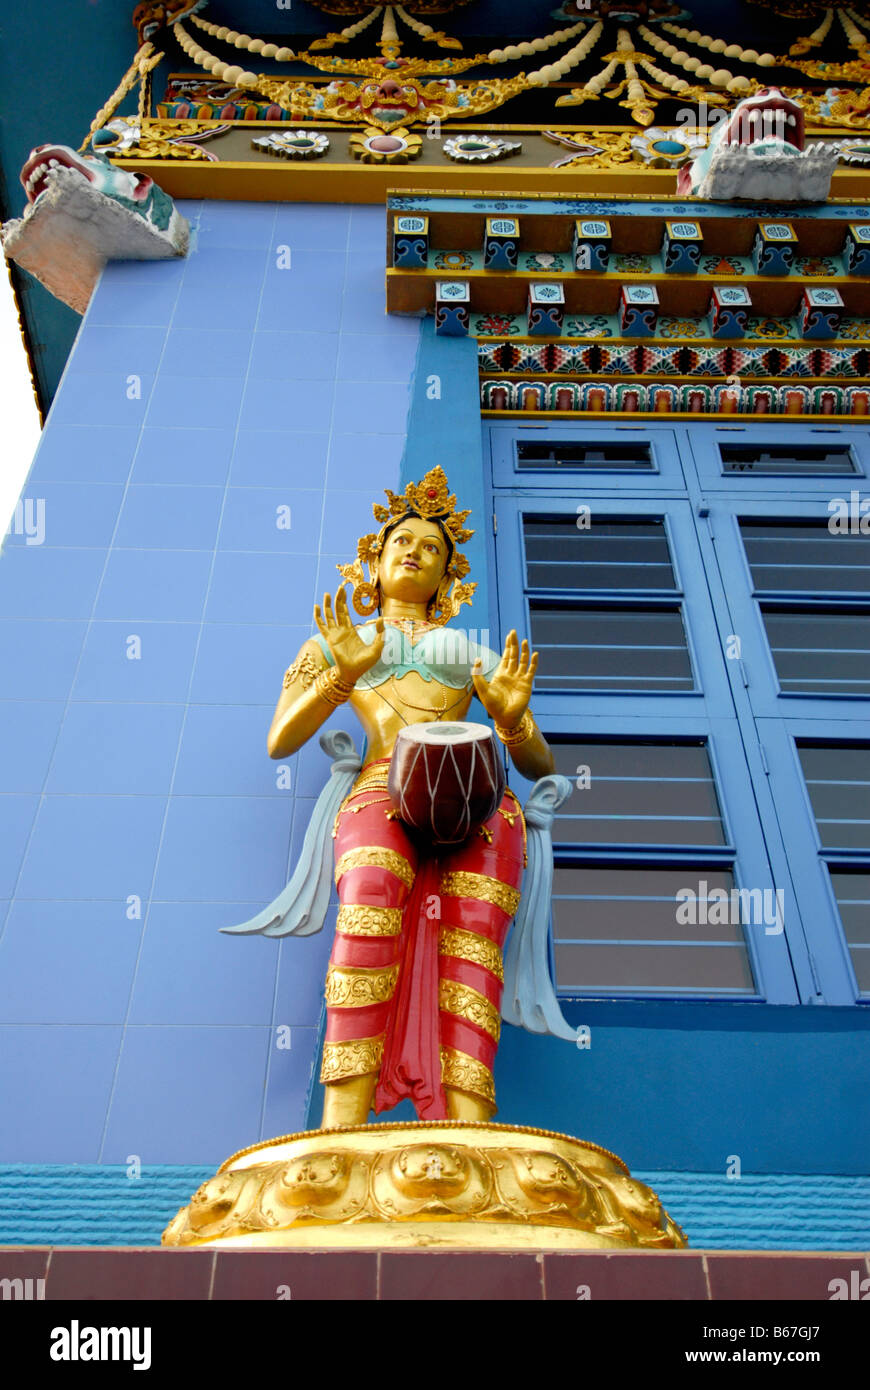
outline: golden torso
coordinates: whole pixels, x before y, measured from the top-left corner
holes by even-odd
[[[468,713],[473,692],[446,686],[434,679],[424,680],[417,672],[411,671],[398,678],[394,677],[374,688],[356,688],[349,702],[362,725],[367,740],[366,763],[390,758],[400,729],[408,725],[442,719],[463,720]]]

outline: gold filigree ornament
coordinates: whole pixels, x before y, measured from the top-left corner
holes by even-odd
[[[169,1224],[162,1238],[164,1246],[242,1248],[276,1247],[365,1249],[416,1248],[563,1250],[568,1249],[681,1249],[688,1241],[649,1186],[633,1178],[621,1159],[597,1145],[545,1130],[473,1120],[375,1124],[289,1135],[246,1149],[228,1159]]]
[[[504,978],[504,972],[501,949],[488,938],[466,929],[443,924],[439,936],[439,954],[459,959],[481,966],[501,982]]]
[[[388,528],[403,517],[413,515],[440,523],[451,542],[452,549],[443,578],[428,606],[427,617],[433,625],[440,626],[448,622],[464,604],[471,602],[476,583],[463,583],[470,569],[467,557],[456,548],[470,539],[474,531],[464,525],[471,510],[456,511],[456,494],[450,494],[446,476],[441,466],[436,466],[418,483],[409,482],[401,495],[385,489],[389,505],[375,504],[372,513],[381,526],[380,531],[366,534],[358,540],[357,559],[353,564],[339,564],[337,568],[345,581],[351,584],[353,608],[362,616],[370,616],[378,608],[377,566]],[[370,573],[367,580],[363,567],[367,565]]]
[[[327,1083],[355,1076],[377,1073],[380,1069],[383,1057],[384,1043],[383,1035],[370,1038],[324,1042],[320,1078],[322,1082]]]
[[[134,117],[121,117],[113,119],[92,134],[90,142],[95,152],[126,160],[139,159],[189,159],[216,162],[218,156],[200,147],[202,143],[229,130],[231,125],[227,122],[177,119],[164,121],[157,119],[140,120]]]
[[[452,1015],[467,1020],[481,1029],[498,1042],[500,1037],[501,1021],[499,1010],[491,1001],[471,986],[448,979],[442,979],[439,984],[439,1008]]]
[[[352,905],[344,904],[339,907],[336,926],[336,931],[346,935],[380,937],[390,937],[399,935],[401,931],[402,915],[402,908],[386,908],[367,905]]]
[[[412,133],[404,126],[386,132],[376,127],[369,127],[350,136],[349,146],[352,157],[364,163],[376,164],[383,163],[404,164],[420,158],[422,150],[422,140],[420,136]]]
[[[866,84],[870,75],[870,49],[864,48],[859,58],[840,62],[827,60],[810,60],[796,61],[788,60],[788,66],[813,79],[830,82],[846,82],[852,84]]]
[[[386,869],[401,881],[408,889],[412,886],[414,879],[414,870],[408,860],[397,852],[380,846],[362,846],[345,852],[340,858],[335,869],[335,883],[338,884],[345,873],[360,867],[377,867]]]
[[[301,680],[303,690],[309,689],[323,670],[311,653],[306,653],[291,664],[285,673],[283,681],[283,688],[287,691],[297,680]]]
[[[861,89],[830,87],[822,94],[796,89],[783,89],[783,94],[802,105],[807,124],[863,131],[870,129],[870,85]]]
[[[392,131],[400,123],[405,126],[426,123],[433,119],[450,120],[474,119],[501,106],[529,85],[523,73],[510,78],[485,78],[477,82],[455,80],[456,60],[450,60],[450,75],[425,80],[403,68],[394,73],[386,73],[377,60],[372,60],[375,72],[352,77],[351,72],[363,64],[347,65],[351,70],[326,85],[264,75],[257,77],[256,88],[266,99],[290,110],[293,121],[315,121],[327,119],[338,123],[375,125],[382,131]],[[431,72],[434,65],[430,62],[420,65]],[[324,66],[324,60],[309,59],[318,66]]]
[[[341,968],[330,964],[326,977],[325,996],[328,1006],[340,1008],[365,1007],[389,1001],[393,995],[400,966],[396,964],[385,969],[356,967]]]
[[[496,906],[510,917],[515,915],[519,906],[521,895],[519,890],[490,876],[466,871],[446,871],[441,875],[440,888],[442,895],[450,897],[464,897]]]

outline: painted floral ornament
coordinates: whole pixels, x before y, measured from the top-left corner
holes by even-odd
[[[663,168],[678,168],[694,159],[698,152],[707,145],[706,135],[679,127],[670,129],[652,126],[632,137],[631,147],[636,157],[652,167]]]
[[[445,140],[442,149],[451,159],[464,162],[491,162],[522,151],[522,142],[510,141],[486,135],[462,135]]]
[[[352,134],[349,141],[350,151],[353,157],[365,163],[406,163],[419,158],[422,151],[422,138],[402,126],[385,133],[373,126]]]
[[[253,149],[277,157],[297,160],[322,158],[331,146],[327,136],[321,132],[301,130],[276,132],[254,138],[251,143]]]
[[[865,166],[870,165],[870,139],[857,139],[839,142],[840,162]]]

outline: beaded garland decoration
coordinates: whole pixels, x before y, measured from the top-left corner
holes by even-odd
[[[135,15],[141,46],[130,72],[99,114],[103,125],[138,79],[144,88],[148,69],[167,54],[152,50],[155,39],[167,48],[176,43],[186,58],[216,83],[225,85],[224,104],[269,109],[271,119],[302,121],[320,116],[353,124],[412,125],[433,119],[474,117],[498,107],[523,92],[559,84],[597,52],[599,65],[578,85],[557,95],[556,106],[576,106],[604,98],[618,103],[637,125],[651,126],[662,99],[678,99],[717,108],[756,91],[768,81],[772,70],[784,68],[831,83],[828,94],[788,87],[786,93],[812,104],[812,117],[822,125],[870,127],[867,18],[854,7],[817,5],[801,0],[771,0],[787,24],[809,16],[820,20],[811,32],[787,36],[787,53],[776,54],[693,28],[691,16],[674,18],[674,5],[652,0],[639,4],[589,6],[589,11],[570,0],[555,14],[560,23],[545,34],[466,55],[459,40],[421,18],[450,11],[447,0],[419,0],[412,14],[401,4],[384,5],[342,0],[321,7],[352,21],[297,50],[208,20],[200,12],[203,2],[139,5]],[[333,78],[325,87],[300,76],[258,72],[237,60],[242,55],[281,64],[302,63]],[[349,58],[341,51],[364,34],[371,35],[378,56]],[[409,35],[424,53],[413,57],[403,51]],[[466,83],[457,79],[472,67],[480,74]],[[509,77],[496,77],[498,69],[520,65]],[[548,58],[537,66],[524,60]],[[214,43],[227,53],[211,51]]]

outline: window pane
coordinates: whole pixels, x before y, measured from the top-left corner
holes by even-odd
[[[540,656],[536,685],[539,690],[626,690],[650,693],[695,689],[680,610],[602,609],[584,608],[564,609],[533,602],[531,606],[531,639]]]
[[[649,444],[626,442],[593,443],[519,440],[517,444],[517,461],[519,470],[562,468],[567,470],[652,471],[654,467]]]
[[[870,872],[830,869],[830,875],[860,992],[864,994],[870,994]]]
[[[779,474],[854,474],[858,471],[849,446],[820,444],[814,446],[792,445],[776,446],[769,445],[719,446],[724,473],[750,473],[762,475]]]
[[[870,849],[870,747],[852,746],[829,747],[801,746],[798,750],[821,843],[824,849]]]
[[[664,525],[660,518],[639,522],[610,521],[593,523],[588,529],[577,527],[577,516],[561,516],[543,518],[524,518],[523,526],[527,567],[527,586],[533,588],[548,588],[620,590],[674,590],[675,582]]]
[[[762,614],[781,689],[786,693],[867,696],[870,692],[870,615],[858,612],[853,613],[810,611],[776,611],[767,609]]]
[[[645,743],[561,742],[552,744],[557,771],[572,780],[572,793],[556,814],[552,835],[555,844],[720,845],[726,841],[707,749],[702,744],[670,743]]]
[[[760,523],[741,521],[740,529],[755,588],[761,592],[781,592],[870,594],[870,535],[830,533],[826,523],[788,524]]]
[[[742,922],[753,909],[761,920],[767,910],[775,922],[775,901],[766,902],[760,892],[754,905],[738,896],[731,872],[719,868],[557,867],[554,877],[554,946],[557,986],[564,991],[681,994],[701,991],[728,994],[755,993]]]

